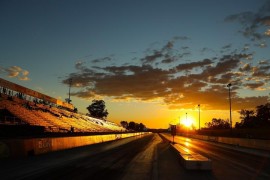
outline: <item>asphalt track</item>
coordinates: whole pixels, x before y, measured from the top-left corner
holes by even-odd
[[[207,157],[212,160],[212,168],[211,175],[203,178],[210,179],[234,179],[238,180],[240,179],[244,180],[251,179],[270,179],[270,152],[268,152],[252,149],[243,148],[235,146],[231,146],[223,144],[198,140],[177,136],[174,139],[175,142],[184,146],[195,152]],[[163,134],[167,139],[172,140],[171,136],[167,134]]]
[[[176,137],[175,141],[180,144],[187,146],[193,150],[209,158],[213,161],[213,167],[212,171],[191,171],[187,170],[180,164],[176,154],[170,147],[170,143],[167,139],[156,134],[152,134],[139,138],[130,138],[99,144],[62,151],[36,156],[19,159],[4,159],[0,160],[0,180],[11,179],[80,179],[119,179],[135,180],[162,179],[160,180],[188,179],[270,179],[270,160],[269,156],[260,156],[236,150],[231,149],[221,146],[217,146],[213,143],[206,142]],[[171,139],[170,134],[166,138]]]

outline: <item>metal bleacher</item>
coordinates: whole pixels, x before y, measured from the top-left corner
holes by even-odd
[[[125,129],[116,124],[112,122],[107,121],[93,118],[83,115],[55,107],[50,106],[42,104],[37,104],[14,96],[10,97],[5,94],[0,93],[1,97],[0,102],[0,109],[6,109],[17,118],[26,123],[33,126],[44,126],[46,132],[70,132],[72,127],[73,132],[121,132],[125,131]]]

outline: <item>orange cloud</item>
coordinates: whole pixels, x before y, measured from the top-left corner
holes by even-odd
[[[114,66],[110,65],[102,66],[88,67],[84,62],[77,62],[75,65],[77,72],[70,74],[67,78],[63,80],[63,84],[68,84],[71,77],[74,91],[72,95],[77,96],[82,98],[109,97],[113,99],[134,99],[142,101],[148,101],[157,99],[162,100],[164,104],[171,108],[192,108],[197,104],[201,104],[208,109],[228,109],[228,88],[225,86],[229,83],[233,83],[232,92],[232,96],[235,109],[240,109],[244,107],[251,108],[257,105],[262,104],[267,102],[267,96],[257,97],[239,97],[238,90],[247,87],[254,90],[259,88],[262,89],[266,85],[263,80],[269,78],[269,69],[268,62],[260,63],[252,67],[248,64],[242,65],[241,60],[246,58],[250,54],[230,54],[224,55],[220,58],[207,59],[186,63],[175,64],[173,68],[164,68],[142,62],[142,65],[126,65]],[[247,82],[255,77],[261,77],[262,81],[260,83],[256,82]],[[154,61],[156,57],[145,56],[148,63]],[[165,48],[171,48],[172,45],[166,44]],[[177,57],[177,54],[171,54],[169,57]],[[166,57],[160,56],[161,60]]]
[[[29,75],[29,71],[25,70],[18,66],[12,66],[8,68],[0,68],[3,73],[7,75],[7,76],[11,78],[15,78],[15,77],[19,79],[20,80],[25,81],[30,80],[28,76]]]

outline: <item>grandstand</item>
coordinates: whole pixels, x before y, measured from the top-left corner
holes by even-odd
[[[0,125],[8,129],[12,126],[12,127],[16,126],[16,130],[19,127],[29,129],[37,129],[41,133],[66,133],[70,134],[83,133],[117,133],[124,132],[127,130],[113,122],[108,121],[94,118],[78,113],[74,112],[74,108],[73,105],[54,98],[48,96],[38,92],[0,78]],[[6,134],[1,127],[0,129],[0,135]]]

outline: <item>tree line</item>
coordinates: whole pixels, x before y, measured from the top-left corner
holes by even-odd
[[[241,122],[237,122],[235,125],[236,128],[255,128],[266,127],[270,127],[270,103],[268,103],[264,105],[257,106],[255,110],[248,110],[242,109],[240,112],[240,116]]]
[[[145,125],[142,123],[136,123],[132,121],[130,122],[125,121],[121,121],[120,123],[122,127],[123,127],[129,130],[133,130],[139,132],[145,131],[147,130]]]
[[[249,110],[243,109],[239,111],[241,121],[235,123],[235,128],[240,129],[249,128],[253,128],[270,127],[270,103],[266,103],[265,105],[260,105],[255,108],[257,109]],[[213,117],[212,122],[209,122],[205,123],[206,129],[229,129],[230,127],[230,125],[229,120],[227,120],[214,118]]]
[[[251,128],[270,127],[270,103],[266,103],[265,105],[260,105],[256,107],[256,109],[249,110],[245,109],[239,110],[241,122],[236,122],[235,127],[239,129],[244,128]],[[106,108],[105,103],[103,100],[93,100],[91,105],[88,106],[87,109],[89,112],[88,116],[101,119],[106,119],[109,113],[108,112]],[[206,129],[230,129],[230,124],[229,120],[225,120],[220,118],[213,118],[211,122],[209,122],[205,123]],[[140,123],[136,123],[132,121],[130,122],[124,121],[120,121],[121,125],[125,128],[129,130],[140,131],[145,131],[146,127],[144,124]]]

